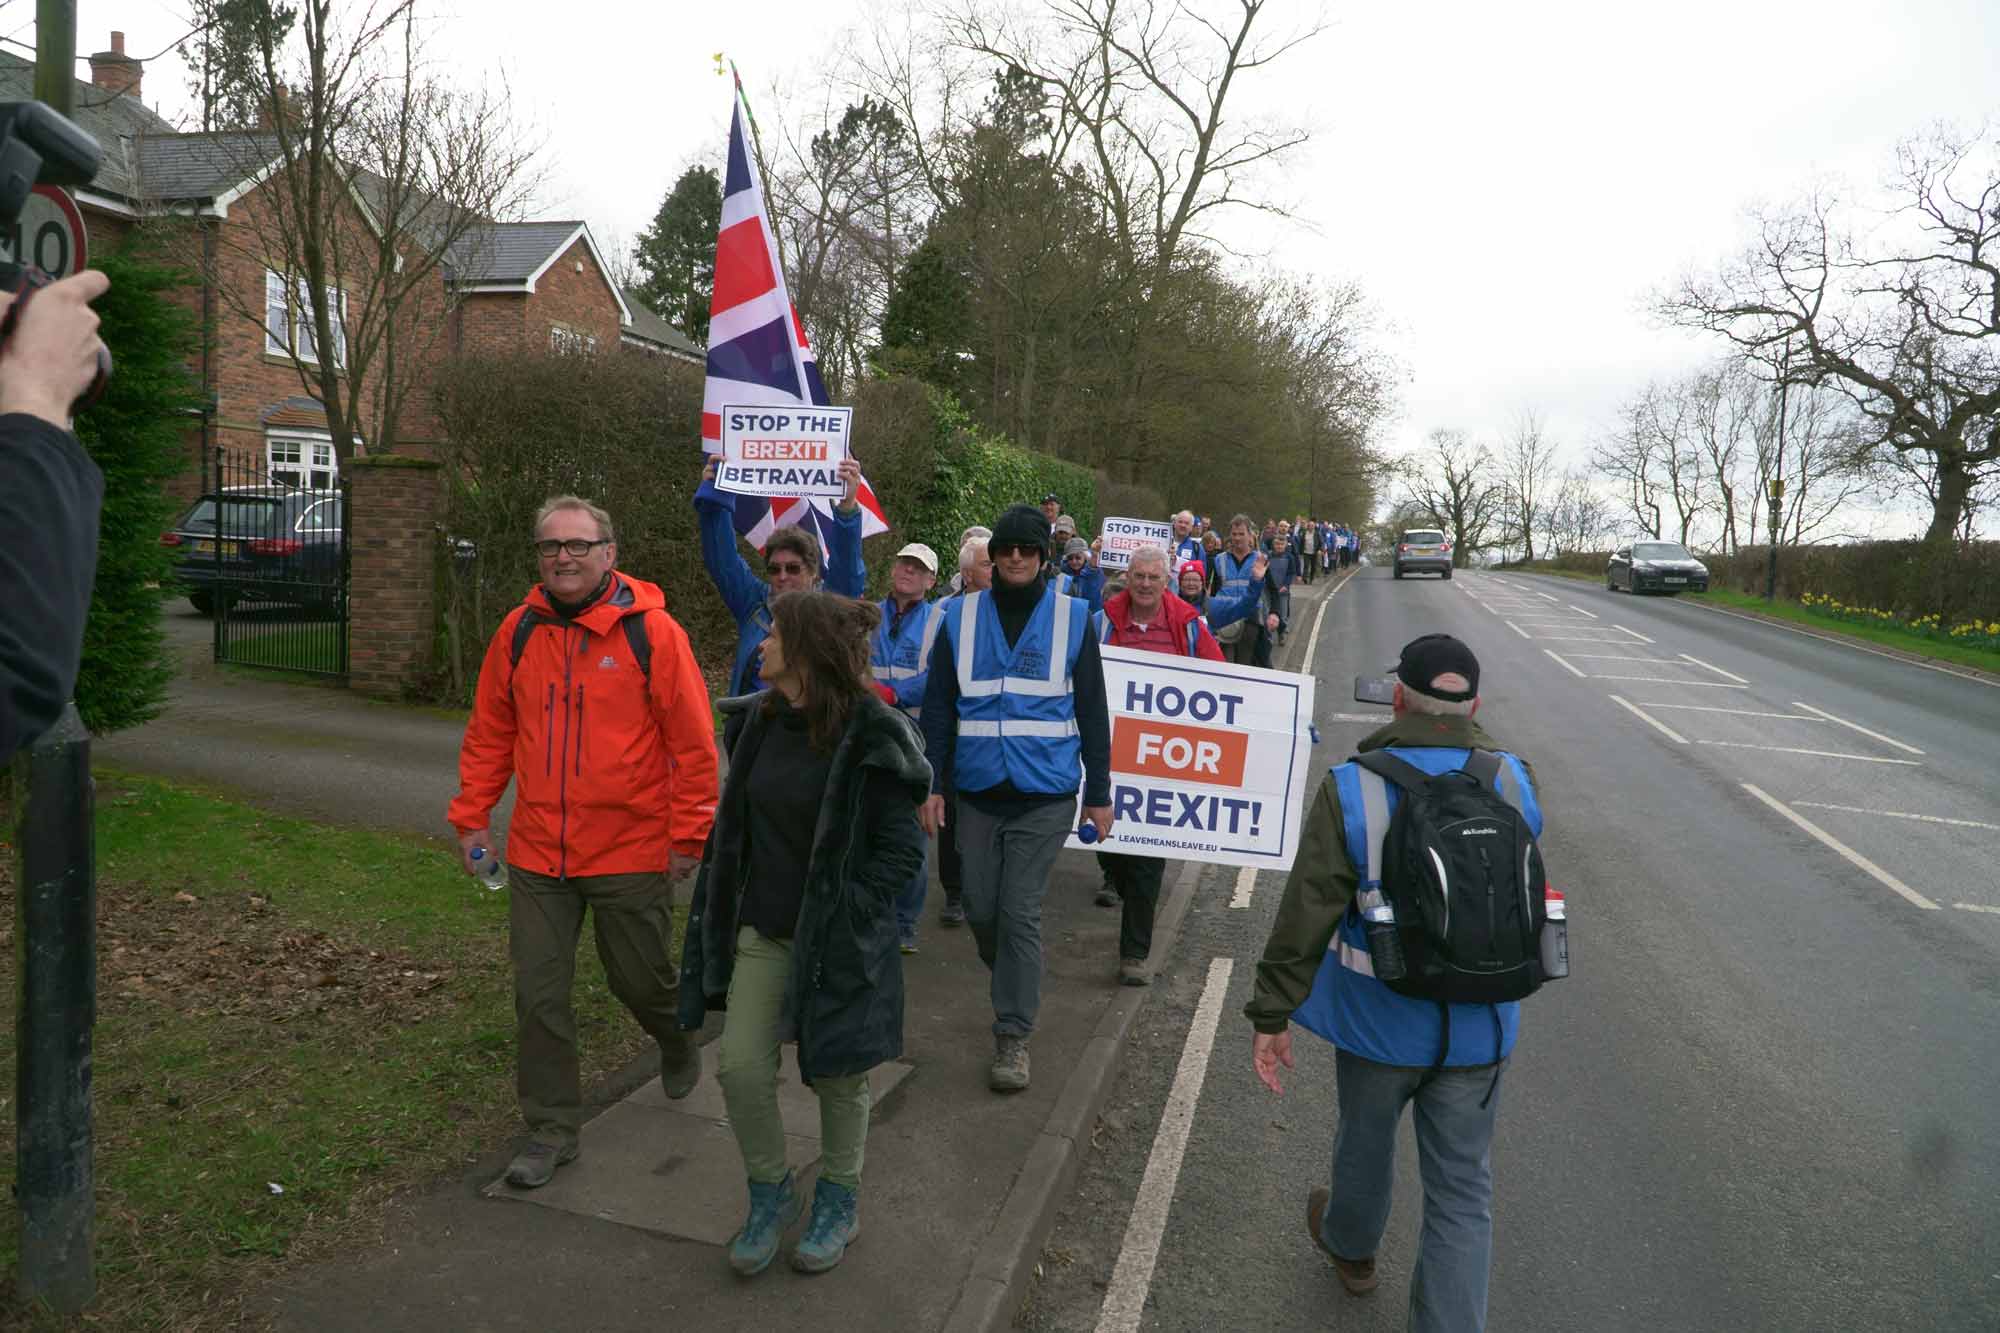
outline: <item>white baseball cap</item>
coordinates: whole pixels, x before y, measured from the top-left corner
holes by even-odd
[[[934,575],[938,574],[939,562],[937,555],[928,545],[921,543],[910,543],[896,553],[898,559],[908,558],[918,562]]]

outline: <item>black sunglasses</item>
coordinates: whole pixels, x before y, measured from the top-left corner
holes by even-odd
[[[560,552],[565,552],[571,556],[580,558],[586,556],[594,547],[611,544],[608,539],[591,540],[579,539],[561,540],[547,539],[533,542],[535,550],[544,558],[553,558]]]
[[[1003,558],[1011,555],[1040,557],[1044,556],[1044,550],[1040,545],[1023,543],[1021,544],[995,544],[990,546],[990,556],[995,559]]]

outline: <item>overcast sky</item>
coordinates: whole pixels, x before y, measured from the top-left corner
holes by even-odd
[[[1244,114],[1274,106],[1307,119],[1316,136],[1265,188],[1295,206],[1297,223],[1273,225],[1249,213],[1219,226],[1234,245],[1301,272],[1359,279],[1377,304],[1407,376],[1391,443],[1409,447],[1438,425],[1496,439],[1524,407],[1543,412],[1556,438],[1580,455],[1629,392],[1714,351],[1688,335],[1650,328],[1645,294],[1689,266],[1713,263],[1744,238],[1743,207],[1754,200],[1783,201],[1820,176],[1878,180],[1896,140],[1937,119],[1975,121],[2000,109],[2000,3],[1984,0],[1688,0],[1669,6],[1542,1],[1408,3],[1329,3],[1330,29],[1242,87]],[[447,0],[433,50],[472,77],[504,71],[520,115],[547,143],[546,216],[586,218],[605,241],[637,235],[687,161],[722,152],[729,95],[711,60],[721,50],[738,64],[761,112],[769,85],[803,86],[871,7],[863,0],[566,0]],[[121,26],[132,54],[145,57],[177,40],[189,25],[176,0],[80,0],[78,51],[96,50]],[[185,75],[169,59],[147,69],[146,96],[170,116],[185,110]],[[31,4],[0,4],[0,31],[31,41]],[[1313,0],[1275,0],[1278,20],[1312,13]]]

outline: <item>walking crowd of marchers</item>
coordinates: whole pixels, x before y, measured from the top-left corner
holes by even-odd
[[[715,486],[712,461],[695,495],[704,564],[738,628],[726,695],[712,707],[692,646],[655,585],[620,569],[613,517],[588,499],[558,495],[541,506],[531,538],[542,576],[489,642],[461,755],[461,790],[448,811],[471,874],[494,846],[489,817],[512,781],[516,802],[504,855],[518,1022],[517,1093],[528,1136],[506,1175],[516,1188],[540,1187],[578,1153],[583,1107],[571,996],[575,949],[587,908],[610,988],[658,1044],[664,1095],[684,1099],[702,1077],[695,1032],[722,1010],[716,1072],[747,1177],[748,1211],[728,1259],[746,1277],[767,1268],[807,1203],[789,1168],[777,1094],[781,1045],[796,1043],[798,1070],[820,1099],[823,1161],[790,1263],[807,1273],[833,1268],[859,1232],[858,1198],[870,1112],[867,1072],[903,1052],[903,957],[920,949],[934,841],[943,896],[936,923],[966,929],[990,975],[994,1046],[987,1082],[999,1094],[1027,1088],[1044,972],[1042,903],[1057,854],[1078,824],[1111,830],[1111,738],[1099,645],[1267,667],[1291,628],[1292,588],[1358,563],[1355,529],[1317,518],[1210,520],[1180,511],[1167,546],[1137,550],[1114,582],[1055,494],[1014,506],[961,534],[952,570],[923,542],[899,549],[879,601],[866,598],[858,464],[847,461],[825,548],[814,529],[782,526],[767,537],[756,569],[737,540],[733,496]],[[1104,849],[1098,904],[1121,909],[1115,982],[1145,987],[1164,860]],[[1315,926],[1294,910],[1274,938],[1276,976],[1296,990]],[[1259,1072],[1290,1059],[1262,1033],[1307,996],[1259,983]],[[1375,1205],[1386,1216],[1386,1179],[1372,1179],[1359,1208],[1322,1245],[1365,1239]],[[673,881],[696,873],[683,949],[673,949]],[[1307,827],[1315,877],[1337,872],[1325,827]]]

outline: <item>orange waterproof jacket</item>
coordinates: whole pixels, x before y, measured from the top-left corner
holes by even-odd
[[[570,623],[559,620],[539,585],[503,620],[486,653],[460,756],[461,786],[447,817],[460,833],[486,827],[511,778],[518,785],[505,849],[506,862],[551,877],[665,871],[670,850],[699,857],[708,834],[718,793],[718,768],[709,695],[684,629],[667,613],[658,586],[615,572],[606,594]],[[650,689],[619,621],[641,615],[651,650]],[[510,660],[517,623],[530,607],[545,621],[533,627],[516,666]]]

